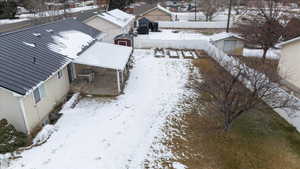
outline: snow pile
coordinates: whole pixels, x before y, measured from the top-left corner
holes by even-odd
[[[26,169],[38,168],[47,169],[80,169],[84,168],[91,169],[124,169],[129,168],[140,169],[144,168],[143,163],[152,144],[155,137],[159,136],[162,127],[170,114],[174,114],[179,113],[174,108],[184,95],[189,76],[189,69],[190,61],[186,60],[173,59],[155,58],[153,50],[135,50],[133,55],[136,63],[130,73],[129,79],[123,95],[114,99],[108,98],[84,98],[72,109],[64,109],[60,112],[64,115],[60,118],[55,126],[59,129],[52,135],[45,144],[33,148],[25,151],[20,154],[23,157],[12,162],[10,169],[17,169],[21,168]]]
[[[74,107],[78,101],[80,96],[80,93],[75,93],[62,107],[62,109],[67,109],[74,108]]]
[[[93,38],[89,35],[79,31],[63,31],[65,32],[61,32],[57,35],[53,35],[52,38],[53,38],[55,43],[53,44],[48,44],[49,49],[55,52],[59,53],[68,57],[72,59],[76,58],[78,53],[82,51],[84,47],[88,46],[91,43],[96,39]]]
[[[11,154],[7,153],[8,154],[0,154],[0,169],[3,169],[9,167],[10,162],[9,159],[11,158]]]
[[[263,50],[261,49],[250,49],[244,48],[243,52],[243,56],[250,57],[254,57],[261,58],[263,55]],[[275,49],[271,49],[267,51],[266,58],[270,59],[274,59],[278,60],[280,57],[280,50]]]
[[[187,166],[184,165],[178,162],[174,162],[172,165],[174,169],[187,169]]]
[[[33,146],[42,144],[46,142],[50,137],[53,133],[57,131],[57,128],[55,126],[51,125],[45,125],[42,129],[37,135],[34,139],[33,142]]]

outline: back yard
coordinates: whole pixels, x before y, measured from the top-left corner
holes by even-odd
[[[172,152],[173,158],[165,157],[163,151],[155,148],[152,149],[153,153],[159,152],[155,161],[146,161],[146,166],[152,166],[149,168],[158,168],[159,165],[168,166],[176,161],[182,163],[186,168],[199,169],[197,168],[210,169],[239,169],[243,168],[260,169],[297,169],[300,165],[300,137],[295,128],[292,127],[275,112],[269,109],[258,112],[252,112],[245,114],[233,124],[233,128],[227,133],[222,130],[222,120],[217,117],[205,116],[201,115],[201,104],[193,101],[201,95],[196,95],[193,100],[186,100],[189,106],[185,106],[180,116],[172,117],[164,130],[167,137],[161,140],[161,143],[169,148],[168,151]],[[213,70],[215,62],[209,59],[198,59],[193,62],[195,67],[202,75],[205,80],[205,75],[209,75]]]
[[[64,169],[100,168],[111,169],[132,169],[147,168],[158,169],[162,168],[171,169],[275,169],[297,169],[300,165],[300,135],[278,115],[270,109],[259,112],[252,112],[244,115],[233,124],[233,128],[227,133],[223,132],[221,118],[201,115],[201,103],[197,102],[197,98],[201,96],[201,93],[196,93],[190,85],[191,79],[200,79],[205,80],[205,76],[217,71],[212,66],[216,63],[208,58],[194,59],[156,58],[154,50],[135,50],[134,54],[135,62],[124,94],[116,98],[104,98],[84,97],[74,109],[68,108],[62,109],[63,116],[54,127],[54,132],[45,144],[19,153],[19,158],[10,162],[10,169],[51,169],[55,168]]]

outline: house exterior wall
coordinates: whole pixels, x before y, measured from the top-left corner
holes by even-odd
[[[145,17],[150,20],[153,21],[171,21],[172,19],[172,17],[164,12],[158,9],[155,9],[151,11],[145,14],[144,13],[144,17]]]
[[[57,74],[56,74],[52,77],[46,81],[44,83],[45,95],[46,96],[42,98],[40,102],[36,103],[34,98],[33,93],[27,95],[23,98],[24,108],[26,115],[28,127],[31,133],[32,132],[38,127],[41,125],[44,120],[48,119],[48,116],[51,111],[59,104],[64,100],[70,88],[69,79],[67,68],[66,66],[62,71],[63,72],[63,76],[59,79]]]
[[[116,36],[124,33],[128,33],[133,26],[133,21],[131,22],[126,26],[122,28],[101,18],[97,17],[94,17],[84,23],[90,26],[107,34],[105,38],[104,36],[103,42],[113,43]]]
[[[299,90],[300,92],[300,65],[299,67],[300,59],[300,54],[299,56],[300,50],[300,41],[296,41],[285,45],[283,47],[281,50],[281,55],[279,63],[279,72],[280,76],[284,79],[291,88],[295,90]]]
[[[22,112],[20,101],[20,98],[15,96],[12,92],[6,89],[2,88],[0,88],[0,119],[7,119],[9,123],[13,125],[17,130],[25,133],[27,132],[26,127],[26,126]]]
[[[242,40],[235,38],[231,37],[233,38],[229,38],[223,39],[215,42],[213,43],[217,46],[216,47],[224,51],[225,53],[235,55],[241,55],[243,54],[244,42]],[[226,42],[224,41],[232,41],[230,40],[235,41],[236,41],[236,45],[234,46],[232,50],[226,51],[225,50],[225,44]]]

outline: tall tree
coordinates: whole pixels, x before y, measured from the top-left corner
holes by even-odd
[[[201,12],[203,12],[203,13],[205,16],[206,21],[211,21],[217,12],[221,10],[224,5],[224,1],[222,0],[200,0],[199,3],[198,7]]]
[[[110,0],[109,5],[109,10],[117,9],[121,9],[121,10],[125,8],[128,4],[129,6],[130,0]]]
[[[0,19],[11,19],[15,18],[15,16],[17,12],[17,5],[15,1],[9,0],[11,1],[1,1],[0,4]]]
[[[263,49],[263,59],[265,60],[267,52],[270,48],[274,48],[276,44],[280,41],[280,37],[281,37],[284,31],[284,27],[285,21],[290,15],[288,12],[284,11],[281,5],[284,0],[252,0],[252,6],[237,24],[237,31],[248,43]]]
[[[206,115],[219,118],[222,117],[224,122],[224,130],[228,132],[234,121],[238,120],[239,117],[244,114],[262,110],[269,108],[288,108],[291,110],[300,109],[297,105],[297,100],[287,95],[283,94],[282,90],[278,90],[276,83],[280,81],[276,67],[265,66],[262,62],[255,62],[249,63],[252,67],[259,70],[261,72],[254,71],[241,63],[237,64],[232,68],[232,62],[224,60],[219,61],[224,64],[223,67],[230,67],[236,72],[232,75],[225,71],[224,68],[216,63],[208,70],[201,70],[203,73],[203,80],[201,81],[195,80],[194,87],[202,95],[199,99],[199,104],[201,104],[201,111],[206,112],[202,115]]]

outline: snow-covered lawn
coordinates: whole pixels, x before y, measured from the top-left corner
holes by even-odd
[[[189,73],[190,61],[181,59],[173,59],[155,58],[153,50],[135,50],[134,55],[136,63],[131,72],[124,94],[114,99],[104,98],[83,98],[74,109],[66,107],[62,110],[63,116],[55,126],[55,130],[49,140],[44,144],[21,153],[22,158],[11,162],[10,169],[113,169],[117,169],[128,168],[133,169],[144,168],[143,163],[155,138],[161,135],[161,128],[166,121],[168,116],[177,113],[176,105],[182,100],[186,91],[185,85],[188,81]],[[180,164],[176,164],[180,168],[184,168]]]
[[[20,18],[18,19],[0,19],[0,25],[9,24],[20,22],[28,20],[27,18]]]

